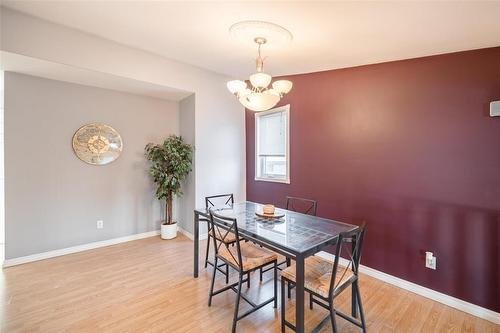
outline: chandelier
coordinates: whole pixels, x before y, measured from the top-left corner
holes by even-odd
[[[250,86],[244,81],[238,80],[234,80],[227,82],[227,87],[230,92],[236,96],[240,103],[248,109],[259,112],[271,109],[278,103],[283,96],[291,90],[293,83],[288,80],[277,80],[271,83],[272,76],[263,72],[264,66],[264,60],[261,55],[261,46],[267,43],[266,37],[257,37],[252,40],[258,45],[258,56],[256,59],[256,73],[249,76]],[[255,21],[247,21],[241,23],[257,23],[261,26],[265,24],[271,25],[271,23]]]

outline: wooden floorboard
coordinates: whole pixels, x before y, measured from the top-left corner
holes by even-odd
[[[0,279],[0,297],[1,332],[220,332],[230,331],[235,295],[230,291],[214,297],[212,307],[207,306],[211,270],[202,269],[198,279],[192,278],[192,241],[181,235],[176,240],[166,241],[154,237],[3,269]],[[483,332],[500,333],[500,326],[475,317],[364,275],[359,279],[369,332]],[[280,332],[279,319],[279,309],[273,309],[271,304],[247,317],[238,323],[238,332]],[[272,272],[267,272],[263,283],[259,284],[258,273],[253,274],[251,288],[244,291],[254,300],[264,300],[272,295]],[[311,312],[306,305],[306,328],[309,332],[328,313],[317,305]],[[336,307],[349,314],[350,291],[336,299]],[[361,332],[358,328],[338,318],[339,332]],[[287,302],[287,320],[294,321],[294,299]],[[321,332],[331,332],[331,325],[326,325]],[[217,286],[223,286],[224,282],[221,276],[217,281]],[[242,311],[248,308],[248,304],[242,303]],[[204,250],[203,242],[200,247]]]

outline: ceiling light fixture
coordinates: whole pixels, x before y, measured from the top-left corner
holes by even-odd
[[[229,91],[237,97],[240,103],[248,109],[258,112],[268,110],[275,106],[285,94],[291,90],[293,83],[288,80],[279,80],[275,81],[271,84],[272,76],[263,72],[264,64],[264,60],[261,55],[261,47],[270,40],[274,40],[280,43],[287,43],[291,41],[292,37],[291,33],[282,27],[271,23],[259,21],[245,21],[234,24],[230,29],[231,35],[247,39],[254,32],[259,37],[254,37],[253,40],[258,46],[258,56],[256,59],[256,73],[249,76],[250,88],[245,81],[238,80],[234,80],[227,82],[227,87]]]

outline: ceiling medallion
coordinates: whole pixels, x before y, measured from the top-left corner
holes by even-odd
[[[249,76],[250,88],[245,81],[238,80],[234,80],[227,82],[228,90],[237,97],[240,103],[248,109],[255,111],[263,111],[268,110],[274,107],[284,95],[290,91],[293,85],[291,81],[285,80],[279,80],[275,81],[271,84],[272,78],[270,75],[263,72],[264,66],[264,60],[261,55],[261,46],[271,41],[276,42],[276,44],[284,44],[289,43],[292,39],[291,32],[280,26],[272,23],[260,21],[244,21],[234,24],[230,29],[231,35],[246,41],[252,36],[253,40],[258,46],[258,56],[256,60],[256,73]]]

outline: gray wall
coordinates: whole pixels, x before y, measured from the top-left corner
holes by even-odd
[[[47,251],[159,229],[160,213],[161,208],[154,196],[154,189],[147,174],[147,165],[142,151],[147,142],[159,142],[170,134],[179,133],[179,103],[107,90],[44,79],[7,72],[5,76],[5,185],[6,259],[14,258]],[[71,140],[74,133],[80,126],[93,122],[102,122],[114,127],[122,136],[124,147],[122,154],[117,160],[106,166],[91,166],[79,160],[72,151]],[[96,222],[100,219],[104,220],[104,229],[96,229]]]

